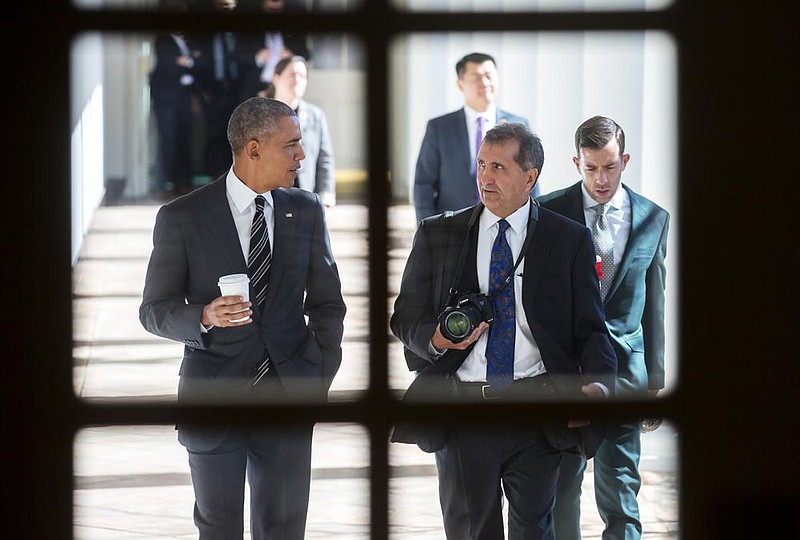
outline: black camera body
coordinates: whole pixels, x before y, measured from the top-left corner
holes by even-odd
[[[492,323],[494,316],[491,298],[481,293],[472,292],[462,295],[457,301],[455,305],[446,307],[438,317],[441,332],[444,337],[454,343],[459,343],[468,337],[481,322]]]

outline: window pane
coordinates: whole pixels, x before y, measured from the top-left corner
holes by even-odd
[[[216,10],[226,12],[230,11],[253,12],[261,11],[262,0],[72,0],[73,5],[78,9],[89,10],[115,9],[138,10],[161,10],[171,12],[199,12]],[[289,12],[307,11],[311,10],[332,12],[356,10],[362,5],[361,0],[285,0],[281,9],[277,0],[271,0],[270,5],[271,10],[283,9]]]
[[[678,381],[676,304],[679,289],[678,262],[679,210],[677,206],[677,56],[673,37],[661,31],[639,32],[452,33],[412,34],[393,41],[390,55],[392,189],[398,205],[390,211],[390,311],[398,291],[418,219],[447,210],[454,210],[474,204],[477,199],[460,196],[472,190],[475,167],[474,151],[463,115],[456,136],[433,131],[435,159],[426,154],[420,174],[420,192],[414,198],[415,179],[429,120],[462,110],[466,101],[457,84],[456,63],[469,53],[480,52],[493,56],[498,74],[494,84],[497,110],[525,119],[542,140],[546,160],[536,183],[540,196],[578,184],[579,176],[573,162],[575,129],[587,119],[599,114],[614,119],[625,131],[625,152],[632,155],[622,176],[623,183],[670,213],[666,266],[664,321],[664,390],[673,390]],[[400,344],[391,344],[391,387],[403,391],[414,377],[406,365]],[[628,250],[615,264],[636,272],[637,264],[652,265],[658,234],[646,251]],[[620,347],[635,356],[655,341],[652,337],[643,338],[635,323],[625,336],[618,335]],[[639,389],[647,389],[646,374],[625,374]],[[462,177],[459,187],[446,187]],[[415,216],[414,203],[424,208]],[[452,156],[463,154],[463,162]]]
[[[74,447],[74,533],[76,540],[92,540],[100,538],[157,538],[196,537],[197,531],[192,519],[194,497],[186,450],[178,443],[173,426],[86,427],[77,434]],[[360,426],[351,424],[318,424],[314,430],[311,465],[311,488],[306,533],[307,538],[369,538],[369,444],[366,431]],[[249,489],[245,489],[244,530],[249,532]]]
[[[536,1],[522,0],[393,0],[398,7],[413,11],[454,12],[533,12],[566,11],[586,12],[601,11],[647,11],[664,9],[672,4],[672,0],[542,0]]]
[[[78,397],[99,399],[132,398],[175,400],[177,392],[178,374],[185,351],[182,343],[151,335],[140,325],[138,313],[153,243],[153,230],[159,208],[181,193],[199,189],[227,173],[231,159],[225,128],[231,111],[246,95],[233,92],[234,85],[226,82],[233,70],[215,70],[219,41],[208,35],[196,35],[186,40],[198,65],[187,84],[186,103],[155,104],[166,92],[154,89],[152,73],[161,64],[174,65],[175,58],[158,58],[159,42],[173,47],[175,57],[180,45],[170,36],[89,33],[75,39],[72,49],[72,235],[74,314],[74,387]],[[330,388],[331,400],[349,399],[366,388],[369,373],[367,351],[368,290],[365,199],[366,173],[364,73],[359,61],[360,41],[350,35],[307,35],[310,48],[338,42],[341,46],[324,54],[326,69],[316,69],[313,57],[306,62],[307,88],[297,114],[304,131],[303,186],[320,194],[346,306],[342,365]],[[187,139],[180,142],[161,123],[178,124],[173,113],[185,105]],[[185,152],[181,167],[189,173],[187,185],[179,184],[176,163]],[[282,255],[276,251],[274,260],[290,261],[292,241]],[[214,278],[214,294],[219,294]]]
[[[415,445],[393,444],[390,448],[390,497],[389,501],[390,539],[441,539],[444,535],[439,498],[436,460],[433,454],[423,453]],[[679,490],[678,434],[674,425],[664,422],[654,431],[641,434],[641,458],[639,468],[642,484],[637,498],[644,537],[662,540],[680,538],[678,510]],[[589,461],[581,485],[582,493],[579,500],[580,512],[580,530],[584,538],[600,537],[604,527],[595,503],[595,486],[598,457]],[[507,531],[509,501],[503,499],[503,520]]]

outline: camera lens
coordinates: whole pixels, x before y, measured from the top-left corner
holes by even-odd
[[[446,330],[446,334],[450,335],[450,340],[454,342],[460,341],[467,337],[472,332],[472,325],[468,316],[463,311],[453,311],[447,315],[444,321],[444,326]]]

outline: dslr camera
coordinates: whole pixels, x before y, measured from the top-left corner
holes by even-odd
[[[455,305],[446,307],[438,318],[443,336],[455,344],[465,340],[481,322],[491,323],[494,317],[491,299],[483,294],[473,292],[465,294],[459,298]]]

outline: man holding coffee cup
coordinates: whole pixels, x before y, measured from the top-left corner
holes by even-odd
[[[332,256],[323,207],[317,195],[291,187],[304,156],[296,112],[277,100],[253,97],[235,108],[228,125],[228,138],[233,154],[233,165],[227,175],[161,208],[156,219],[153,251],[149,262],[140,314],[141,323],[151,333],[185,343],[178,400],[197,402],[301,398],[323,401],[342,360],[341,344],[345,310],[337,268]],[[269,427],[177,425],[179,441],[187,448],[196,500],[194,518],[202,539],[242,537],[245,473],[251,488],[251,531],[253,538],[303,539],[309,498],[312,425]]]

